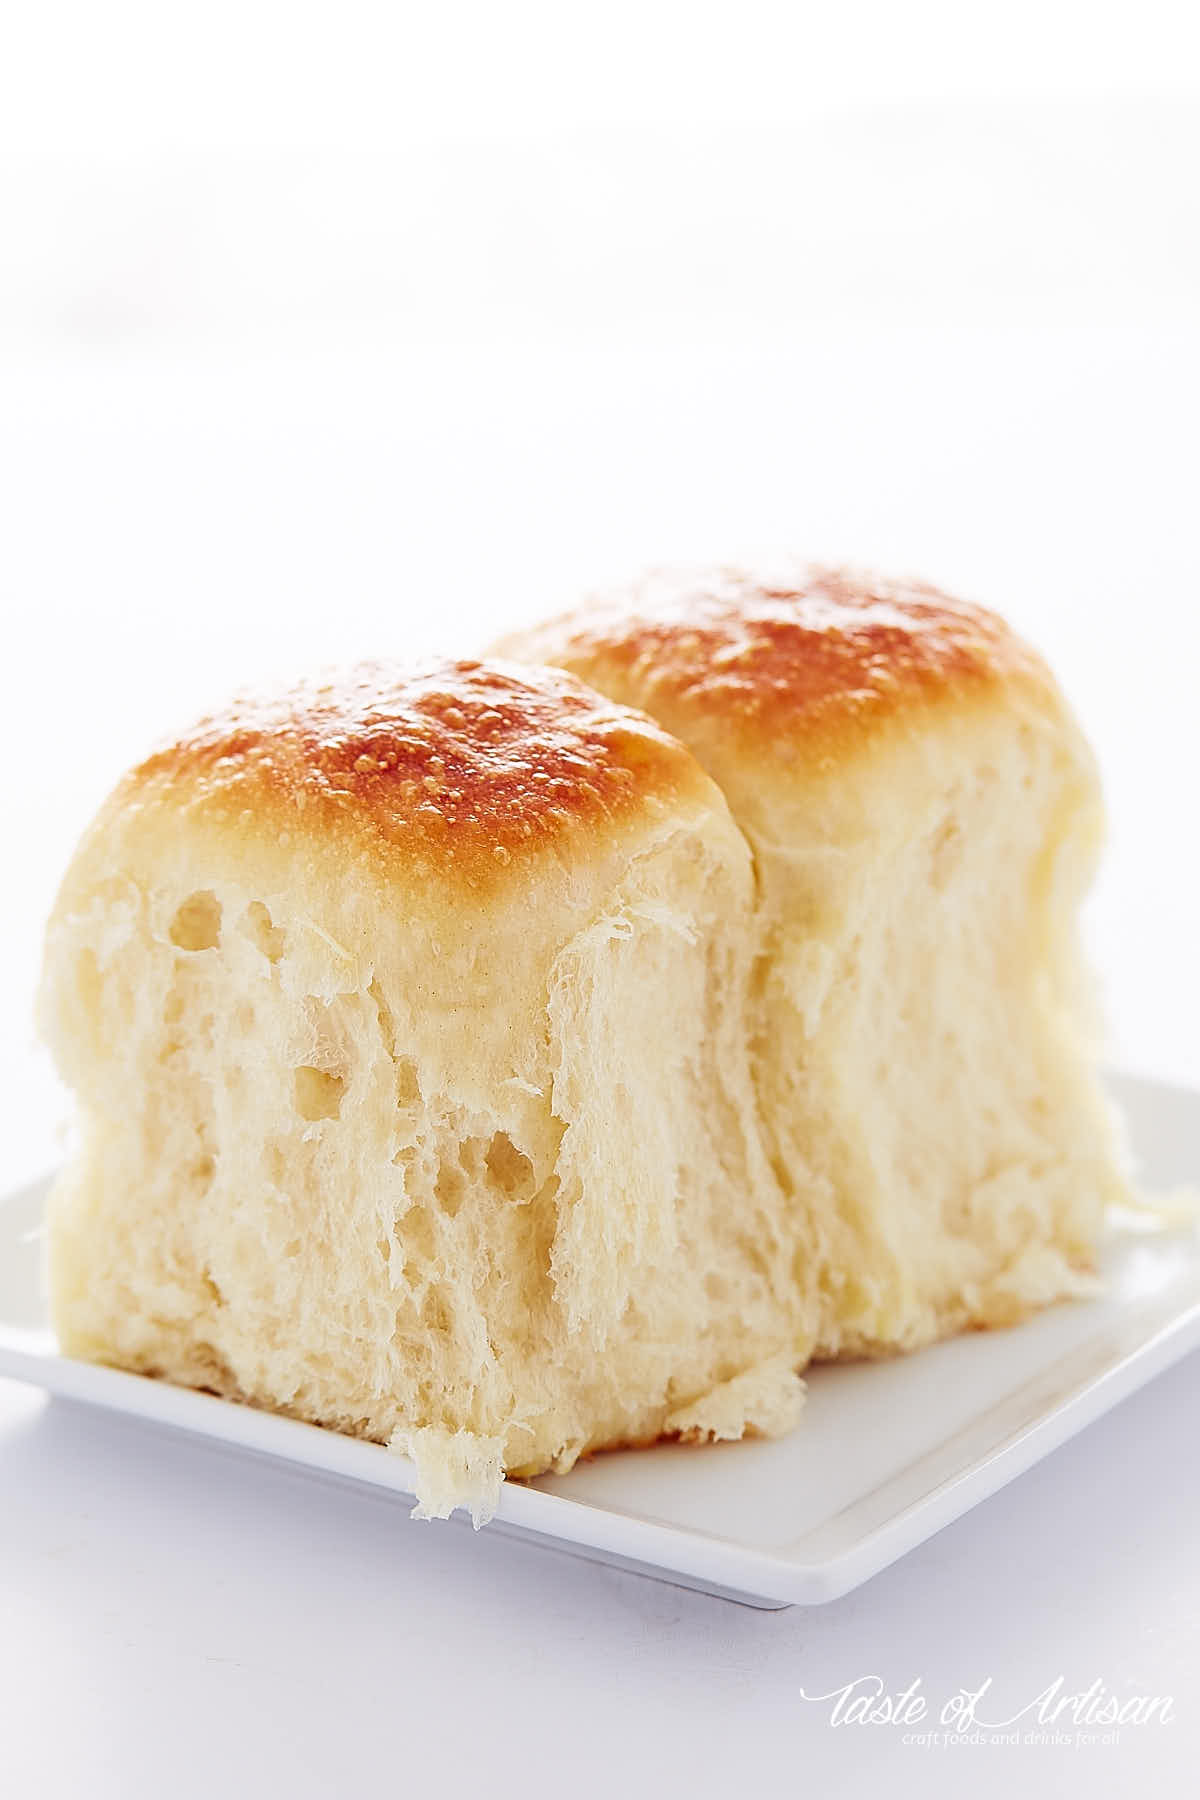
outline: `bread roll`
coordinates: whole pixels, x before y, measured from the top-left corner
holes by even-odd
[[[752,859],[719,791],[688,751],[653,724],[556,671],[457,661],[412,671],[373,665],[272,696],[246,698],[147,759],[121,783],[77,850],[49,925],[42,1003],[45,1032],[80,1105],[80,1149],[50,1202],[49,1265],[53,1319],[66,1352],[202,1388],[402,1448],[415,1459],[421,1511],[442,1515],[459,1502],[486,1518],[504,1474],[568,1468],[585,1449],[678,1433],[698,1437],[784,1429],[796,1416],[818,1298],[763,1144],[746,1046],[755,925]]]
[[[817,1354],[827,1356],[909,1349],[967,1326],[1006,1325],[1056,1297],[1088,1291],[1105,1203],[1125,1193],[1113,1128],[1092,1064],[1086,995],[1076,948],[1076,914],[1101,842],[1101,802],[1093,759],[1044,663],[996,617],[927,588],[801,566],[762,574],[726,570],[668,573],[503,643],[504,653],[569,669],[617,701],[643,709],[690,748],[722,790],[754,856],[757,886],[752,1068],[771,1160],[802,1242],[797,1278],[816,1272],[820,1301]]]

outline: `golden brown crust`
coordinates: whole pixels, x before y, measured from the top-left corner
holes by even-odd
[[[135,767],[116,797],[117,805],[173,805],[226,825],[242,819],[259,831],[273,825],[285,845],[331,832],[366,840],[373,854],[392,854],[427,874],[452,866],[471,886],[482,884],[528,853],[558,845],[570,832],[633,819],[655,801],[677,801],[687,791],[715,799],[688,752],[643,716],[607,701],[562,670],[460,660],[420,665],[365,663],[268,695],[244,695]]]
[[[668,722],[677,709],[706,713],[750,737],[772,736],[785,727],[792,740],[858,733],[945,695],[961,695],[1016,681],[1049,697],[1055,690],[1042,661],[996,615],[923,586],[840,569],[801,565],[774,576],[731,568],[655,572],[628,590],[507,641],[522,656],[547,658],[646,706]]]

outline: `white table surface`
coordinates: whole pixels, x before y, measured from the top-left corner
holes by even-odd
[[[1200,559],[1196,534],[1200,283],[1184,151],[1200,149],[1193,120],[1169,108],[1003,117],[830,126],[849,209],[798,179],[812,139],[732,145],[744,181],[729,198],[710,142],[681,167],[640,147],[559,145],[552,182],[536,155],[458,150],[425,169],[413,259],[373,210],[388,171],[333,165],[351,220],[334,245],[335,204],[311,213],[308,165],[139,165],[89,188],[78,164],[44,165],[2,221],[10,277],[0,309],[0,559],[6,663],[0,839],[10,847],[0,897],[0,1051],[10,1183],[51,1162],[61,1102],[29,1028],[40,924],[75,836],[119,769],[152,737],[244,677],[367,652],[463,647],[648,561],[789,546],[924,574],[1003,608],[1051,655],[1099,749],[1110,796],[1113,842],[1087,927],[1106,984],[1114,1058],[1141,1071],[1200,1082],[1195,939]],[[0,1383],[0,1794],[62,1796],[567,1791],[830,1793],[1186,1793],[1200,1744],[1200,1537],[1196,1525],[1200,1362],[1193,1358],[858,1594],[814,1612],[759,1613],[469,1531],[412,1524],[386,1499],[340,1490]],[[1117,1744],[911,1746],[896,1726],[832,1726],[823,1694],[870,1675],[895,1692],[919,1677],[932,1708],[991,1677],[997,1717],[1018,1711],[1060,1674],[1067,1688],[1175,1696],[1170,1725],[1124,1728]],[[739,238],[732,268],[713,252],[712,208]],[[471,226],[451,248],[438,196]],[[738,197],[766,189],[749,227]]]

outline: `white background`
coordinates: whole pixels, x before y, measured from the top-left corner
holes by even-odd
[[[45,4],[5,19],[0,56],[0,568],[6,662],[0,840],[8,845],[0,943],[6,1143],[11,1182],[51,1161],[60,1101],[29,1028],[41,922],[76,833],[121,768],[153,737],[244,679],[363,653],[465,647],[650,561],[790,548],[924,575],[1006,610],[1051,656],[1098,747],[1111,800],[1112,847],[1087,923],[1108,996],[1114,1058],[1143,1071],[1200,1082],[1195,941],[1200,361],[1200,73],[1184,5],[748,5],[160,6]],[[1188,1363],[887,1576],[820,1613],[760,1615],[499,1542],[405,1523],[387,1503],[252,1467],[0,1385],[0,1787],[4,1793],[394,1792],[417,1788],[835,1791],[1128,1791],[1132,1779],[1182,1794],[1200,1742],[1195,1420],[1200,1372]],[[1052,1679],[1176,1695],[1177,1722],[1092,1750],[902,1747],[895,1731],[840,1729],[800,1697],[870,1673],[941,1697],[990,1676],[1015,1707]]]

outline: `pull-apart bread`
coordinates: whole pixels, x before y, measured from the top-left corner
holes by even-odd
[[[1093,758],[1044,663],[996,616],[927,588],[800,566],[763,575],[724,569],[653,574],[631,590],[504,642],[504,654],[567,668],[615,700],[642,709],[687,746],[720,787],[754,855],[757,899],[750,1027],[753,1075],[770,1160],[801,1241],[796,1278],[819,1287],[818,1356],[909,1349],[968,1326],[1008,1325],[1044,1303],[1086,1290],[1104,1207],[1124,1191],[1112,1125],[1090,1057],[1087,994],[1076,946],[1076,914],[1100,845],[1103,812]]]
[[[81,843],[49,924],[43,1026],[80,1107],[79,1149],[50,1202],[49,1265],[53,1317],[65,1351],[188,1384],[392,1445],[413,1456],[422,1510],[490,1513],[503,1477],[563,1468],[603,1445],[780,1433],[798,1416],[802,1366],[814,1356],[907,1349],[968,1325],[1002,1324],[1088,1286],[1104,1203],[1122,1191],[1110,1126],[1085,1043],[1074,917],[1099,841],[1100,808],[1092,760],[1046,669],[996,618],[929,592],[810,572],[778,583],[727,574],[664,580],[510,642],[507,661],[362,666],[334,678],[236,702],[130,772]]]
[[[421,1506],[438,1514],[463,1501],[486,1517],[503,1475],[565,1468],[592,1446],[782,1430],[796,1418],[815,1322],[815,1279],[797,1255],[793,1208],[768,1164],[750,1069],[746,1016],[756,942],[752,859],[718,789],[681,743],[561,671],[459,661],[411,671],[372,664],[327,683],[241,701],[131,771],[90,829],[68,871],[49,929],[42,1018],[62,1073],[79,1098],[80,1148],[50,1203],[49,1264],[53,1320],[66,1352],[186,1383],[395,1445],[415,1458]]]

